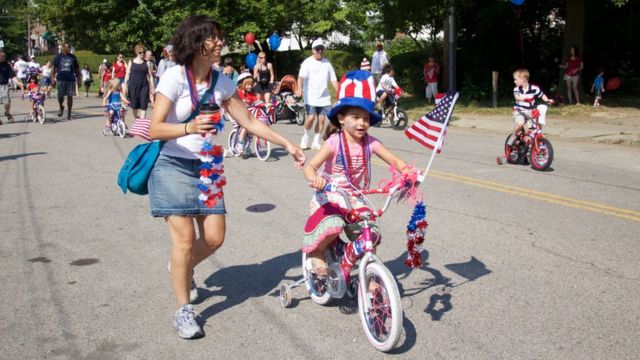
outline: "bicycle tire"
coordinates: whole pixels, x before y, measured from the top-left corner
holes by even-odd
[[[398,108],[397,107],[396,114],[396,118],[393,127],[396,130],[403,130],[407,127],[409,118],[408,119],[408,115],[404,109]]]
[[[539,138],[537,141],[537,146],[533,146],[531,150],[531,154],[530,159],[531,166],[534,170],[543,171],[548,170],[551,165],[553,160],[554,152],[553,148],[549,140],[545,138]]]
[[[359,285],[358,310],[364,332],[372,345],[379,351],[386,352],[393,350],[396,346],[400,338],[402,330],[403,316],[400,297],[395,279],[385,266],[377,262],[370,262],[363,268],[365,281]],[[367,312],[365,308],[365,297],[372,300],[371,309]],[[373,280],[376,285],[371,285]]]
[[[517,164],[520,158],[518,146],[514,144],[519,140],[515,140],[513,145],[509,145],[508,142],[511,136],[512,135],[508,135],[505,141],[504,146],[505,155],[506,161],[510,164]]]
[[[124,122],[124,121],[119,120],[117,123],[117,132],[120,137],[123,138],[126,136],[126,125]]]
[[[44,124],[46,117],[46,113],[43,105],[38,105],[36,111],[36,115],[40,124]]]
[[[234,128],[229,134],[227,143],[229,151],[234,155],[239,155],[236,151],[236,146],[238,139],[239,130],[238,128]]]
[[[266,140],[259,137],[255,137],[254,145],[254,149],[257,157],[262,161],[265,161],[269,159],[271,151],[271,146],[270,142]]]
[[[306,116],[303,106],[296,111],[296,115],[295,122],[300,126],[304,124]]]
[[[322,284],[316,277],[316,276],[307,270],[306,266],[307,254],[302,252],[302,264],[303,276],[307,279],[305,282],[305,286],[313,302],[320,305],[326,305],[331,302],[332,298],[327,291],[326,284]]]

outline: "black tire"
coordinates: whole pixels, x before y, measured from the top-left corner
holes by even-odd
[[[404,109],[398,108],[397,108],[396,112],[397,116],[396,117],[394,126],[393,126],[395,130],[403,130],[407,127],[409,119],[408,120],[408,115]]]
[[[510,140],[511,135],[508,135],[505,141],[504,148],[506,161],[511,164],[517,164],[520,160],[520,150],[518,144],[518,140],[515,140],[513,144],[511,145],[508,144],[509,138]]]
[[[548,170],[552,163],[554,154],[554,151],[550,141],[542,137],[537,140],[537,146],[533,146],[531,150],[530,162],[533,169],[540,171],[544,171]]]
[[[301,107],[296,111],[296,115],[295,122],[300,126],[304,124],[306,117],[305,111],[303,107]]]

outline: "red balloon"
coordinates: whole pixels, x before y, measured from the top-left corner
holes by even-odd
[[[618,77],[611,77],[607,82],[606,86],[606,90],[610,90],[609,91],[618,89],[621,83],[620,78]]]
[[[253,44],[255,40],[255,36],[252,32],[248,32],[245,36],[245,41],[248,45],[252,45]]]

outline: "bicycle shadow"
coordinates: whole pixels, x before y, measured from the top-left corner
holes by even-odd
[[[4,133],[0,134],[0,139],[7,138],[17,137],[17,136],[30,134],[30,132],[18,132],[16,133]]]
[[[0,161],[11,160],[15,160],[24,157],[36,155],[40,155],[47,154],[47,152],[34,152],[32,153],[14,154],[15,155],[2,156],[0,157]]]
[[[290,269],[300,266],[301,256],[299,250],[258,263],[232,266],[223,268],[210,275],[204,282],[207,288],[199,288],[198,304],[213,296],[219,296],[225,299],[210,306],[200,313],[204,323],[213,316],[242,303],[251,298],[258,298],[266,295],[277,296],[273,290],[284,280],[293,280],[299,277],[285,276]],[[213,290],[209,288],[218,288]]]

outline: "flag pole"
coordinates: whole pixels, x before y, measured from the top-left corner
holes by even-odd
[[[444,138],[443,133],[445,132],[447,127],[459,95],[460,94],[456,92],[452,101],[451,107],[449,109],[444,125],[440,134],[439,133],[438,141],[432,152],[430,159],[427,166],[422,174],[417,179],[419,183],[423,183],[430,168],[437,152],[441,148]]]

